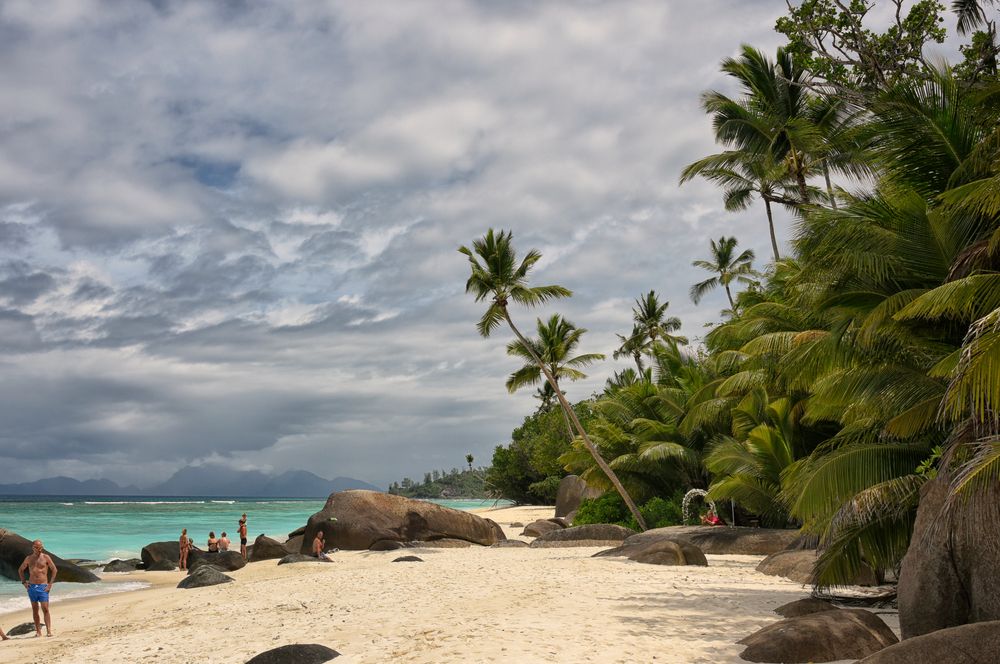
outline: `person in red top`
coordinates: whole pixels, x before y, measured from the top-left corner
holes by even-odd
[[[712,509],[709,509],[705,515],[701,518],[701,522],[706,525],[724,525],[722,520],[716,515]]]

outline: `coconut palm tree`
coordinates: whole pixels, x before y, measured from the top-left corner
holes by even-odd
[[[644,370],[642,359],[643,347],[643,337],[642,332],[639,327],[635,325],[630,335],[626,335],[616,334],[620,342],[620,346],[613,352],[613,358],[618,359],[622,357],[631,357],[635,363],[638,373],[642,374]]]
[[[795,209],[800,203],[795,199],[794,182],[790,177],[786,163],[773,161],[766,156],[760,156],[748,151],[735,150],[709,156],[685,167],[680,180],[682,184],[699,175],[722,186],[725,210],[738,211],[749,208],[756,196],[764,203],[767,219],[774,261],[781,260],[774,227],[772,204],[779,204]]]
[[[511,301],[530,307],[558,298],[571,296],[571,291],[559,285],[528,286],[528,274],[541,257],[539,252],[531,249],[519,263],[513,246],[511,232],[489,229],[484,237],[474,241],[471,249],[462,245],[458,250],[468,258],[471,272],[466,284],[466,292],[473,294],[477,302],[488,300],[489,306],[477,324],[477,328],[482,336],[487,337],[505,322],[517,339],[522,343],[553,389],[562,408],[595,461],[616,489],[642,529],[646,529],[645,521],[634,502],[614,472],[600,454],[568,402],[559,390],[557,381],[546,364],[533,350],[529,342],[515,325],[510,316],[508,306]]]
[[[690,295],[694,303],[699,303],[703,296],[720,285],[724,287],[732,310],[736,311],[736,307],[730,286],[733,282],[742,283],[748,285],[756,284],[756,273],[752,267],[754,252],[748,249],[736,256],[737,242],[736,237],[721,237],[718,241],[710,240],[712,258],[708,261],[702,260],[693,261],[692,265],[706,270],[717,275],[691,286]]]
[[[553,314],[546,323],[537,318],[538,339],[528,339],[526,344],[517,338],[507,345],[507,354],[525,359],[526,364],[510,375],[506,383],[507,390],[512,393],[525,386],[538,384],[543,378],[540,367],[535,363],[535,358],[540,358],[555,380],[554,389],[562,391],[559,382],[563,378],[574,381],[587,377],[580,369],[605,358],[604,354],[592,353],[572,356],[586,329],[578,328],[558,314]],[[563,412],[570,440],[575,437],[568,416]]]

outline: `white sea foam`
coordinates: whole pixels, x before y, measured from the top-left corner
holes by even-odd
[[[234,504],[237,502],[234,500],[212,500],[211,503],[218,504]]]
[[[141,505],[170,505],[175,504],[179,505],[186,504],[203,504],[207,501],[84,501],[83,504],[90,505],[128,505],[132,504]]]
[[[124,582],[120,583],[80,584],[69,584],[57,583],[50,598],[50,603],[56,603],[64,600],[133,591],[148,588],[150,584],[142,582]],[[0,615],[18,611],[30,609],[31,605],[26,595],[18,585],[19,594],[15,597],[0,595]],[[79,586],[67,590],[67,585]]]

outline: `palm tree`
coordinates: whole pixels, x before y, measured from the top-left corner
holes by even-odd
[[[472,465],[474,461],[474,457],[471,453],[466,455],[466,461],[468,465],[470,472],[472,469]]]
[[[805,84],[809,76],[785,49],[779,47],[775,63],[754,47],[743,45],[739,58],[726,58],[720,69],[735,79],[742,89],[742,98],[734,100],[718,92],[706,92],[702,98],[704,110],[713,115],[716,141],[728,147],[759,157],[766,157],[773,163],[784,163],[798,190],[800,202],[806,202],[811,198],[807,181],[813,167],[811,154],[819,143],[817,132],[807,121],[806,114],[810,97]]]
[[[537,319],[538,339],[528,339],[526,344],[518,339],[508,343],[507,354],[525,359],[526,364],[511,374],[506,383],[507,390],[512,393],[525,386],[538,384],[543,378],[541,370],[535,362],[535,358],[540,358],[556,381],[553,389],[562,391],[559,385],[560,379],[565,378],[574,381],[587,377],[578,367],[585,367],[604,358],[604,354],[590,353],[571,357],[586,329],[579,328],[555,313],[547,322]],[[566,413],[564,413],[569,439],[574,439],[573,429]]]
[[[519,263],[512,245],[512,234],[508,231],[495,232],[490,228],[484,237],[474,241],[472,249],[462,246],[458,250],[469,259],[471,273],[466,285],[466,292],[474,295],[477,302],[489,300],[489,306],[476,326],[482,336],[487,337],[505,321],[518,340],[522,343],[553,389],[560,404],[595,461],[617,490],[642,530],[646,529],[645,521],[634,502],[614,472],[601,456],[570,405],[557,387],[557,381],[544,361],[535,354],[530,343],[520,332],[509,315],[508,305],[510,301],[527,306],[535,306],[551,299],[571,296],[571,291],[559,285],[527,286],[528,274],[542,256],[537,250],[530,250]]]
[[[681,320],[676,317],[666,317],[666,311],[669,306],[669,302],[660,303],[654,290],[635,300],[636,305],[632,308],[634,325],[630,336],[618,335],[621,344],[612,356],[616,359],[630,355],[635,361],[639,374],[643,374],[642,354],[651,354],[657,343],[661,341],[673,346],[688,344],[688,338],[671,334],[681,328]]]
[[[636,365],[639,374],[643,373],[644,369],[642,361],[643,343],[643,336],[639,327],[634,326],[631,334],[627,336],[619,334],[616,335],[621,342],[619,348],[613,352],[613,358],[617,359],[628,356],[632,357]]]
[[[717,275],[691,286],[690,295],[694,303],[698,304],[705,294],[721,285],[725,288],[731,309],[735,312],[736,307],[730,287],[734,281],[748,285],[756,284],[755,273],[752,267],[754,252],[748,249],[736,256],[737,241],[735,237],[721,237],[718,241],[710,240],[712,258],[710,261],[700,260],[693,261],[692,265],[704,269]]]
[[[772,202],[794,208],[799,205],[792,190],[787,164],[783,162],[776,163],[765,156],[760,156],[748,151],[728,151],[716,155],[712,155],[687,166],[684,170],[680,180],[682,184],[699,175],[722,186],[725,209],[729,211],[738,211],[746,209],[750,206],[755,196],[760,198],[765,206],[774,261],[781,260],[773,222]]]

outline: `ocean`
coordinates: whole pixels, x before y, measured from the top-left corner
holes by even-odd
[[[106,562],[116,558],[138,558],[141,548],[151,542],[177,539],[183,527],[201,548],[205,548],[209,532],[227,532],[237,550],[239,545],[238,521],[242,513],[248,513],[248,540],[252,542],[261,532],[281,540],[291,531],[304,525],[310,515],[321,509],[325,499],[232,498],[200,497],[0,496],[0,526],[31,540],[40,538],[48,550],[63,558],[83,559]],[[131,590],[144,587],[142,583],[123,583],[111,580],[93,584],[57,584],[53,592],[53,600]],[[0,576],[0,614],[29,607],[23,588],[16,582]],[[472,509],[494,505],[492,500],[434,500],[439,504],[458,509]]]

